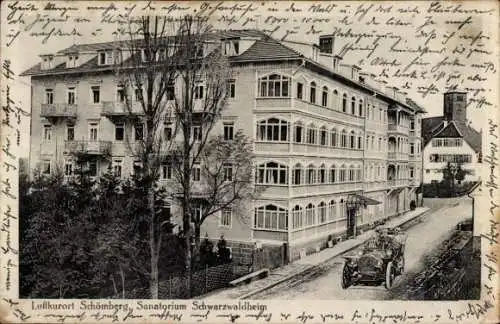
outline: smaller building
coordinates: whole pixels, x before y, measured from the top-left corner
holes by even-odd
[[[482,160],[481,152],[482,138],[482,133],[477,131],[471,127],[466,115],[467,99],[467,93],[458,91],[444,93],[444,103],[443,116],[426,118],[422,119],[423,157],[423,183],[440,182],[443,178],[443,170],[447,165],[449,161],[453,168],[462,168],[465,172],[465,177],[463,181],[480,181],[480,168]]]

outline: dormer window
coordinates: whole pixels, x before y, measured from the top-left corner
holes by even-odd
[[[42,63],[41,68],[44,69],[50,69],[54,68],[53,63],[53,55],[48,55],[46,56],[42,56]]]
[[[228,40],[223,43],[224,49],[223,47],[223,51],[224,55],[230,56],[239,55],[239,41],[237,40]]]
[[[98,54],[98,65],[109,65],[113,64],[113,52],[111,51],[99,51]]]
[[[73,68],[78,66],[78,55],[76,54],[70,54],[72,55],[68,55],[67,66],[67,68]]]

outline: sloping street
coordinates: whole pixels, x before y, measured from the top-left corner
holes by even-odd
[[[253,299],[324,299],[359,300],[373,300],[398,299],[398,295],[390,294],[383,285],[375,286],[352,286],[345,290],[341,289],[341,274],[343,262],[343,257],[336,257],[313,271],[301,277],[281,284],[267,291],[251,297]],[[407,283],[408,278],[422,270],[424,257],[429,254],[450,235],[457,223],[471,217],[472,208],[470,199],[462,198],[458,200],[445,200],[434,202],[430,213],[421,218],[421,222],[405,231],[408,235],[405,249],[406,269],[404,274],[397,277],[394,283],[393,290]],[[357,250],[346,253],[355,254]]]

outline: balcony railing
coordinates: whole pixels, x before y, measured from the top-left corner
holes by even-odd
[[[388,126],[388,131],[390,132],[394,132],[401,133],[407,135],[409,135],[409,128],[405,126],[396,124],[394,123],[389,123]]]
[[[94,141],[81,140],[77,141],[65,141],[65,151],[70,154],[78,154],[99,155],[109,155],[111,150],[111,141],[100,141],[98,140]]]
[[[71,104],[60,103],[56,104],[41,104],[41,110],[40,117],[57,118],[76,118],[77,110],[77,105]]]
[[[406,179],[396,179],[394,180],[388,180],[387,182],[389,187],[400,187],[407,186],[408,184],[408,180]]]
[[[122,102],[104,101],[102,104],[102,108],[101,115],[109,117],[116,116],[136,115],[140,115],[143,111],[139,103],[135,102],[128,107],[126,103]]]
[[[388,152],[388,160],[409,160],[408,153],[396,152]]]

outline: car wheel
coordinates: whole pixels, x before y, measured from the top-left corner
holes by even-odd
[[[385,285],[386,289],[390,289],[392,286],[394,279],[395,275],[394,274],[394,268],[392,260],[391,262],[389,262],[386,268],[386,276]]]
[[[350,270],[348,267],[347,262],[345,262],[343,267],[342,276],[341,285],[343,289],[347,289],[351,284],[351,275]]]

